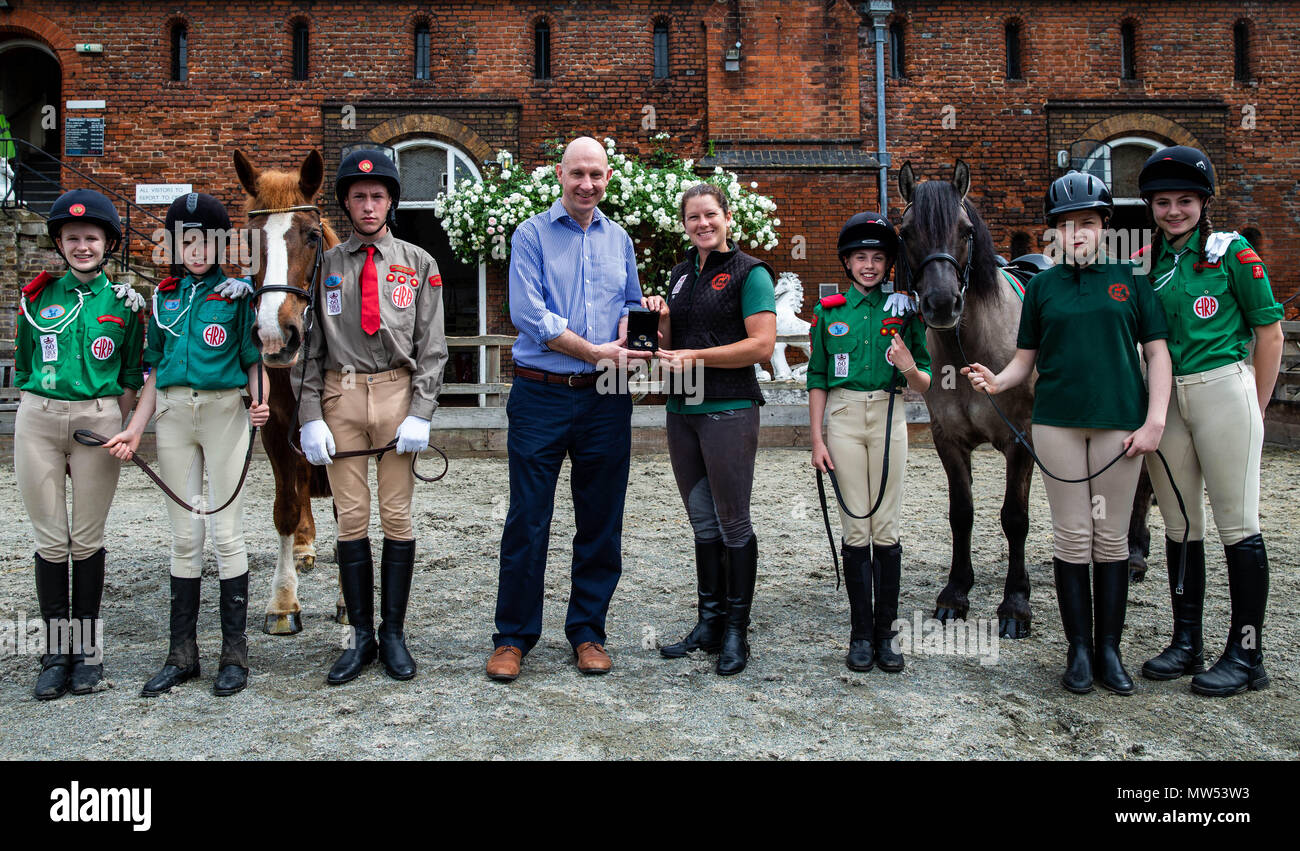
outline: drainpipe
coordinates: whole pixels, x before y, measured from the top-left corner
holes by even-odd
[[[888,173],[891,159],[886,146],[885,82],[884,47],[887,34],[888,18],[893,11],[893,0],[869,0],[864,11],[869,12],[872,22],[875,53],[876,108],[877,122],[877,150],[875,156],[880,166],[878,171],[880,208],[882,214],[888,216]]]

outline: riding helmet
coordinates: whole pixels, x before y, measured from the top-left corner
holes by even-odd
[[[205,232],[212,231],[223,231],[228,233],[232,228],[231,220],[225,207],[219,200],[209,194],[191,192],[177,197],[170,205],[165,217],[165,227],[174,260],[178,260],[180,256],[180,237],[185,230],[198,229]],[[172,265],[180,265],[177,261]]]
[[[1103,181],[1095,176],[1072,170],[1052,182],[1045,195],[1044,202],[1044,210],[1047,224],[1053,227],[1061,215],[1082,210],[1095,209],[1101,211],[1103,223],[1109,220],[1114,207],[1111,193]]]
[[[1139,173],[1138,182],[1139,193],[1145,198],[1159,191],[1187,190],[1210,196],[1215,195],[1215,181],[1214,170],[1208,157],[1198,149],[1182,145],[1168,147],[1157,151],[1148,158]]]
[[[63,193],[52,205],[47,222],[47,231],[51,239],[58,239],[63,226],[71,222],[91,222],[104,228],[106,239],[106,254],[111,254],[119,244],[122,235],[120,220],[115,206],[100,192],[89,189],[77,189]]]
[[[340,206],[344,206],[344,200],[351,184],[360,179],[374,179],[383,182],[387,187],[392,200],[392,209],[396,209],[400,196],[401,183],[399,173],[394,163],[384,152],[377,149],[358,149],[347,155],[340,164],[335,181],[336,197]]]

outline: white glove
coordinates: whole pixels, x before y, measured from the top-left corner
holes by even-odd
[[[396,450],[398,454],[423,452],[428,446],[431,424],[429,420],[409,415],[401,424],[397,431],[397,443]]]
[[[300,444],[304,454],[309,462],[314,465],[323,465],[332,464],[331,456],[336,450],[333,436],[323,419],[318,419],[307,422],[301,427],[300,436]]]
[[[914,311],[914,306],[910,296],[906,293],[896,292],[887,297],[885,304],[885,309],[889,311],[895,317],[904,316]]]
[[[145,301],[141,295],[132,288],[129,284],[123,283],[118,283],[113,285],[113,291],[116,297],[124,301],[129,310],[135,312],[141,310],[145,305]]]
[[[252,284],[240,278],[228,278],[214,289],[216,293],[230,299],[242,298],[252,293],[253,289]]]
[[[1213,232],[1206,241],[1205,248],[1206,261],[1211,264],[1218,263],[1229,247],[1240,235],[1236,232]]]

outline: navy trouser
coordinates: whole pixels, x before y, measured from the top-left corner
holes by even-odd
[[[621,532],[631,448],[631,397],[598,393],[596,387],[574,388],[517,377],[507,401],[510,502],[502,537],[494,646],[513,645],[528,653],[541,635],[545,569],[556,485],[565,455],[571,459],[571,482],[576,528],[572,548],[572,584],[564,632],[573,646],[589,641],[605,644],[605,622],[609,603],[621,573]]]

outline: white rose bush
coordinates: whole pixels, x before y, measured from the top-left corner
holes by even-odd
[[[656,148],[646,163],[618,152],[614,139],[604,139],[612,173],[600,210],[627,230],[634,243],[643,292],[667,296],[668,274],[689,246],[679,215],[681,196],[692,185],[705,181],[717,185],[728,197],[734,222],[731,237],[742,250],[770,250],[778,245],[780,220],[773,217],[777,205],[771,198],[756,192],[757,182],[744,186],[736,175],[719,167],[702,179],[695,173],[693,159],[681,159],[661,147],[668,134],[655,135]],[[515,167],[511,154],[502,150],[497,157],[499,168],[486,170],[484,181],[461,180],[452,194],[439,194],[433,208],[449,238],[451,249],[463,262],[508,265],[511,237],[517,225],[550,207],[561,195],[553,164],[541,165],[527,173]]]

